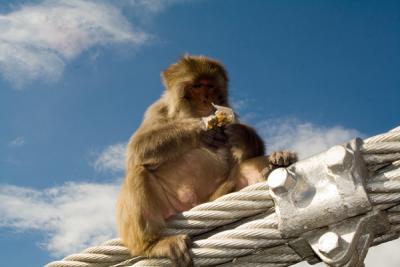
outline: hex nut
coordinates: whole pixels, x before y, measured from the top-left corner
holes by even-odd
[[[320,252],[329,257],[332,257],[337,253],[341,246],[340,241],[341,238],[337,233],[333,232],[327,232],[320,237],[318,241],[318,248]]]
[[[325,161],[325,162],[327,166],[331,171],[335,173],[344,171],[347,168],[352,165],[353,160],[353,156],[351,152],[346,149],[345,147],[338,145],[333,147],[327,151],[327,157]]]
[[[268,178],[268,185],[272,191],[276,194],[280,194],[288,192],[289,190],[295,186],[296,182],[296,181],[288,171],[284,168],[278,168],[271,172],[271,173]]]

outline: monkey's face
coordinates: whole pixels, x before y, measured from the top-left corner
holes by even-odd
[[[184,90],[184,97],[189,103],[191,107],[194,114],[199,117],[203,117],[208,116],[214,113],[215,109],[212,104],[223,105],[225,101],[225,94],[223,89],[217,80],[209,78],[201,78],[185,85]]]
[[[161,74],[166,90],[165,96],[169,104],[169,113],[174,115],[185,116],[203,117],[213,114],[215,110],[211,103],[223,106],[228,106],[227,95],[227,89],[228,79],[227,74],[223,66],[218,62],[212,59],[202,56],[195,56],[185,55],[177,62],[171,65],[165,70]]]

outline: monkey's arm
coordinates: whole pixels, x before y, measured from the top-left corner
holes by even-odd
[[[127,152],[127,159],[126,174],[117,206],[117,214],[120,236],[132,255],[145,255],[151,257],[169,257],[175,265],[179,262],[189,267],[191,260],[188,247],[189,239],[186,235],[176,235],[162,238],[162,232],[165,227],[165,219],[175,212],[156,174],[153,170],[163,163],[180,155],[196,145],[198,141],[198,133],[201,129],[198,120],[188,120],[166,122],[151,120],[145,121],[132,138],[129,144]]]
[[[117,204],[117,224],[120,235],[124,243],[128,248],[132,256],[143,255],[151,257],[170,257],[174,263],[182,262],[188,266],[191,261],[190,254],[188,254],[188,246],[189,240],[186,235],[177,235],[166,237],[161,236],[162,230],[165,229],[165,217],[174,212],[169,205],[168,200],[163,189],[155,176],[143,166],[134,166],[127,169],[125,179],[123,183]]]
[[[201,131],[201,120],[197,119],[185,119],[180,121],[167,122],[160,125],[152,126],[150,121],[144,125],[146,126],[142,126],[132,138],[129,144],[128,151],[128,162],[134,162],[134,164],[145,166],[151,168],[155,168],[163,163],[177,158],[189,150],[199,145],[199,135]]]
[[[255,157],[264,155],[265,151],[264,142],[254,129],[246,125],[238,123],[226,125],[225,132],[228,137],[228,142],[231,146],[231,148],[233,155],[238,162],[242,162],[244,160]]]
[[[242,177],[241,164],[248,159],[252,161],[262,162],[262,164],[267,164],[268,160],[258,156],[264,156],[265,150],[264,144],[262,140],[258,135],[254,129],[246,125],[238,123],[226,125],[224,131],[228,138],[228,143],[231,147],[231,151],[236,163],[230,172],[229,178],[218,187],[210,197],[208,201],[212,201],[221,196],[234,191],[238,186]],[[262,159],[253,159],[257,157]],[[253,167],[252,169],[257,169]]]

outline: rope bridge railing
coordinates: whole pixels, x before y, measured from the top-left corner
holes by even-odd
[[[390,131],[364,140],[356,139],[344,145],[333,147],[327,151],[296,163],[288,167],[275,170],[268,178],[268,185],[264,182],[248,186],[240,191],[226,195],[212,202],[202,204],[188,211],[178,214],[169,220],[165,235],[178,234],[189,234],[193,241],[191,252],[196,266],[216,265],[223,266],[288,266],[305,260],[312,264],[323,260],[328,266],[361,266],[369,247],[398,238],[400,233],[400,126]],[[166,266],[170,265],[169,259],[160,258],[148,259],[142,256],[131,257],[119,239],[113,239],[102,244],[68,256],[61,260],[50,263],[44,267]]]

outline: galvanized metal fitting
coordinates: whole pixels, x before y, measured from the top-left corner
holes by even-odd
[[[270,189],[276,194],[282,194],[286,193],[295,186],[296,182],[296,181],[291,175],[285,168],[279,168],[274,171],[269,175],[268,180],[268,184]]]
[[[372,208],[363,185],[363,180],[369,176],[359,149],[362,143],[362,139],[356,139],[343,145],[334,146],[327,151],[296,163],[286,168],[278,168],[271,173],[268,178],[268,183],[274,202],[279,221],[279,229],[284,237],[295,237],[307,231],[330,225],[351,217],[368,212]]]
[[[363,266],[363,262],[370,246],[375,237],[384,233],[390,230],[390,224],[386,217],[380,211],[373,211],[366,214],[347,219],[339,223],[329,226],[328,229],[325,228],[313,230],[303,234],[302,237],[311,247],[315,253],[327,266],[336,267],[340,267],[344,266],[349,267],[359,267]]]
[[[325,255],[329,257],[333,257],[340,249],[342,240],[340,236],[335,232],[326,232],[319,238],[318,243],[318,250]]]
[[[364,187],[364,182],[368,177],[368,172],[360,152],[360,148],[363,143],[361,139],[356,139],[343,145],[334,146],[327,151],[296,163],[286,168],[280,168],[273,171],[268,178],[268,184],[270,188],[270,193],[275,203],[275,208],[278,218],[278,227],[283,237],[294,238],[288,243],[299,255],[305,258],[311,263],[315,263],[315,255],[329,266],[334,267],[356,267],[363,266],[363,261],[374,237],[390,230],[390,225],[385,215],[373,210]]]

